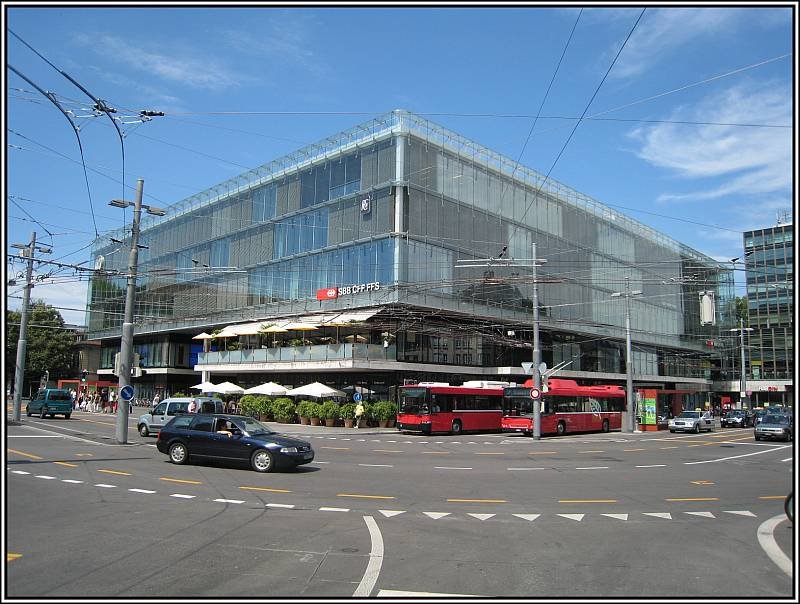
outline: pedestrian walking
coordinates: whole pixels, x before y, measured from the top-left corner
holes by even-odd
[[[355,411],[355,420],[356,418],[355,427],[359,428],[360,423],[361,419],[364,413],[364,407],[362,403],[358,401]]]
[[[197,411],[197,404],[196,402],[193,398],[189,403],[188,408],[188,412],[191,413],[196,413]]]

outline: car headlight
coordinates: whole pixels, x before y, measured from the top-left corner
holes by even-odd
[[[296,447],[282,447],[280,450],[281,453],[296,453],[298,452]]]

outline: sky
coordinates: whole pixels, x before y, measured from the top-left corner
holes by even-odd
[[[231,177],[398,107],[417,113],[567,185],[720,261],[742,256],[743,231],[772,226],[785,211],[792,221],[793,75],[797,70],[791,8],[738,5],[694,7],[604,7],[600,5],[495,7],[337,7],[272,6],[228,7],[18,6],[6,2],[4,40],[6,56],[5,177],[7,280],[25,269],[20,261],[11,262],[12,243],[28,243],[34,230],[40,243],[53,247],[49,260],[88,266],[90,242],[130,222],[133,212],[108,206],[110,199],[133,199],[137,178],[144,178],[144,203],[164,208]],[[38,266],[32,297],[57,306],[68,323],[85,324],[86,280],[52,266]],[[124,138],[124,190],[120,139],[107,115],[92,117],[89,97],[10,32],[115,110]],[[75,131],[59,109],[10,67],[53,96],[78,125],[87,170],[85,177]],[[22,288],[7,286],[7,308],[20,308]],[[165,113],[143,124],[137,116],[141,108]]]

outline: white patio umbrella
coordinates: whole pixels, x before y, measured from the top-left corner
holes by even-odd
[[[193,337],[192,339],[202,340],[213,339],[214,337],[209,334],[205,332],[203,332]]]
[[[214,390],[218,386],[210,382],[201,382],[200,384],[189,387],[192,389],[197,389],[203,392],[214,392]]]
[[[244,393],[249,394],[276,395],[282,395],[286,394],[287,390],[285,387],[273,382],[269,382],[244,390]]]
[[[314,382],[314,383],[289,390],[285,393],[288,396],[310,396],[315,398],[330,397],[346,397],[345,393],[339,390],[327,386],[318,382]]]
[[[227,381],[220,384],[215,385],[213,389],[205,390],[208,392],[214,392],[222,394],[239,394],[244,392],[244,389],[237,385]]]

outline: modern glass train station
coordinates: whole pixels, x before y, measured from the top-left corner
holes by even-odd
[[[700,401],[710,389],[718,355],[712,345],[720,329],[731,324],[733,285],[732,272],[711,258],[591,198],[415,114],[396,110],[296,151],[169,206],[164,217],[143,217],[136,297],[134,349],[145,374],[133,380],[140,397],[186,390],[206,372],[213,382],[231,381],[245,388],[268,381],[297,386],[316,380],[336,387],[361,386],[381,398],[392,397],[397,386],[412,380],[458,383],[468,380],[525,381],[521,363],[532,360],[534,267],[535,263],[542,359],[549,367],[562,366],[558,375],[587,384],[625,384],[626,296],[611,296],[629,289],[642,294],[629,297],[635,386],[694,393]],[[103,257],[104,272],[95,275],[90,285],[87,312],[89,337],[102,341],[101,373],[111,373],[120,344],[130,233],[122,230],[93,244],[93,258]],[[701,297],[713,296],[717,323],[701,325]]]

